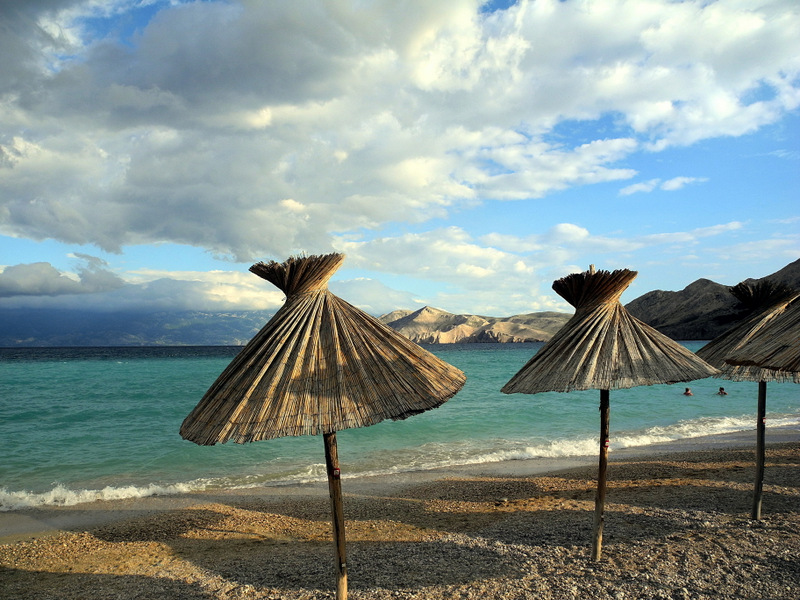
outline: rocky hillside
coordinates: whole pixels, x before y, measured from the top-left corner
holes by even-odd
[[[730,292],[730,287],[705,279],[699,279],[678,292],[657,290],[645,294],[625,305],[631,314],[674,339],[683,340],[710,340],[722,334],[747,313]],[[800,258],[774,274],[758,279],[746,279],[747,284],[765,281],[784,284],[800,290]]]
[[[472,315],[457,315],[427,306],[416,311],[395,311],[384,316],[379,319],[416,343],[528,342],[547,341],[572,316],[566,313],[548,312],[532,313],[503,318]]]
[[[674,339],[710,340],[727,330],[743,315],[736,299],[729,291],[729,287],[706,279],[699,279],[679,292],[657,290],[643,295],[626,305],[629,313]]]
[[[396,310],[379,319],[417,343],[519,342],[546,341],[572,316],[568,313],[546,312],[526,314],[503,318],[469,315],[457,315],[427,306],[416,311]],[[678,292],[658,290],[644,294],[626,306],[630,313],[672,338],[679,340],[710,340],[725,332],[748,313],[730,292],[730,287],[707,279],[699,279]],[[759,279],[744,280],[749,283],[769,281],[800,289],[800,259],[773,274]]]

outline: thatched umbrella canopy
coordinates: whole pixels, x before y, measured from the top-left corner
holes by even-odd
[[[746,343],[732,352],[725,360],[728,364],[743,366],[752,366],[795,374],[800,373],[800,298],[796,297],[783,308],[783,310]]]
[[[244,443],[286,436],[323,435],[332,505],[334,534],[337,550],[337,598],[346,598],[347,579],[344,546],[344,523],[335,431],[371,425],[387,419],[400,420],[439,406],[457,393],[467,379],[463,373],[328,291],[326,282],[344,260],[343,254],[291,258],[284,262],[257,263],[250,268],[252,272],[276,285],[286,294],[285,304],[226,368],[183,422],[180,435],[202,446],[228,442]]]
[[[747,316],[733,327],[698,350],[696,354],[721,371],[716,377],[737,381],[785,381],[794,380],[799,383],[797,374],[773,369],[765,369],[752,365],[731,365],[724,360],[750,341],[762,330],[785,311],[787,307],[800,293],[782,284],[776,284],[767,281],[754,284],[741,282],[729,290],[748,311]]]
[[[597,561],[601,555],[605,486],[609,440],[609,390],[638,386],[689,381],[714,375],[717,371],[684,347],[629,314],[619,301],[621,295],[638,273],[627,269],[595,272],[593,266],[586,272],[570,275],[554,282],[552,288],[577,309],[575,314],[501,390],[505,393],[535,393],[551,391],[568,392],[574,390],[600,389],[601,418],[600,463],[596,501],[592,557]]]
[[[763,483],[765,463],[765,446],[767,383],[771,381],[775,382],[792,381],[800,384],[800,374],[785,371],[762,368],[754,365],[731,365],[724,360],[736,352],[756,336],[783,313],[791,302],[800,296],[799,293],[784,285],[766,281],[752,284],[743,281],[729,290],[751,313],[737,325],[707,344],[697,351],[697,355],[721,371],[716,377],[737,381],[758,381],[756,471],[751,517],[756,520],[760,519],[761,514]]]

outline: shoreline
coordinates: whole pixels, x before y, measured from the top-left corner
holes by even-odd
[[[327,480],[302,483],[284,483],[243,488],[197,491],[111,500],[105,499],[65,506],[46,505],[0,512],[0,545],[54,535],[64,531],[78,531],[132,518],[189,508],[201,504],[239,498],[257,497],[267,500],[279,501],[284,498],[303,498],[328,497]],[[343,495],[359,495],[370,494],[389,495],[408,487],[461,477],[528,477],[597,466],[597,456],[571,456],[522,459],[441,467],[417,471],[408,471],[391,474],[342,476]],[[648,459],[670,454],[680,454],[724,449],[755,450],[755,429],[751,430],[711,435],[618,449],[612,449],[609,455],[609,469],[617,462],[633,459]],[[800,444],[800,428],[782,427],[767,431],[767,447],[794,442]]]
[[[794,600],[800,579],[800,429],[768,432],[762,520],[750,520],[754,473],[755,431],[698,438],[675,443],[617,450],[610,458],[602,561],[591,561],[590,544],[596,485],[596,457],[517,460],[387,476],[344,479],[343,485],[351,600],[431,599],[627,599],[650,598],[701,600],[737,597]],[[327,483],[227,490],[23,510],[0,514],[0,529],[16,519],[19,531],[0,542],[0,596],[24,600],[46,598],[68,600],[173,598],[199,600],[312,600],[333,598],[335,583]]]

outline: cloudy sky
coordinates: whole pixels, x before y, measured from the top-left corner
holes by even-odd
[[[701,277],[729,285],[772,273],[800,256],[800,4],[795,0],[526,0],[485,3],[480,0],[294,0],[290,2],[145,0],[30,0],[0,5],[0,306],[127,308],[262,309],[279,307],[283,294],[246,270],[253,262],[340,250],[348,258],[329,286],[338,295],[374,314],[429,304],[451,312],[498,316],[568,307],[550,288],[554,279],[589,267],[635,269],[640,275],[623,297],[624,303],[652,289],[679,290]]]

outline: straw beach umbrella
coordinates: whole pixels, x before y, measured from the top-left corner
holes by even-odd
[[[336,431],[372,425],[387,419],[399,420],[439,406],[458,392],[465,382],[465,374],[328,291],[326,282],[344,260],[344,254],[333,254],[289,258],[286,262],[255,263],[249,270],[279,287],[286,295],[285,304],[233,360],[182,423],[181,436],[203,446],[230,441],[244,443],[286,436],[323,435],[331,502],[334,539],[336,548],[337,599],[347,598],[347,578],[344,524]]]
[[[756,464],[756,471],[751,518],[757,521],[761,516],[762,497],[765,460],[765,444],[767,383],[771,381],[776,382],[793,381],[800,384],[800,374],[777,370],[761,368],[757,366],[734,365],[724,362],[730,355],[746,344],[783,313],[793,300],[800,297],[799,293],[781,284],[776,284],[767,281],[754,284],[742,282],[730,289],[733,295],[751,311],[750,315],[734,327],[713,340],[697,351],[697,355],[721,371],[716,377],[737,381],[758,381]]]
[[[599,466],[592,549],[592,559],[599,560],[601,555],[609,434],[609,408],[610,390],[637,386],[689,381],[710,376],[718,372],[690,351],[629,314],[619,301],[620,296],[638,273],[630,270],[596,271],[592,265],[587,272],[569,275],[554,282],[552,288],[577,309],[575,314],[501,390],[505,393],[537,393],[551,391],[565,392],[592,389],[600,390],[601,428]]]
[[[783,311],[773,319],[746,343],[734,351],[725,359],[728,364],[743,366],[754,366],[766,369],[772,369],[794,374],[800,373],[800,298],[796,298],[787,304]]]
[[[725,362],[736,367],[776,371],[792,377],[795,383],[799,383],[800,371],[800,296],[794,296],[789,302],[775,309],[768,322],[756,332],[745,342],[736,348],[725,358]],[[759,390],[759,430],[758,437],[761,448],[757,457],[757,486],[756,491],[758,499],[754,499],[753,518],[760,518],[760,497],[761,491],[759,477],[763,480],[764,462],[763,438],[764,434],[763,417],[766,401],[766,384],[764,384],[763,398],[761,386]]]

